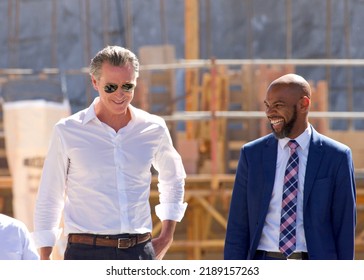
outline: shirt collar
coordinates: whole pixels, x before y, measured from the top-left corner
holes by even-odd
[[[89,122],[93,120],[93,119],[97,119],[97,117],[95,111],[95,104],[99,101],[99,97],[96,97],[90,106],[86,109],[85,116],[82,123],[85,125]],[[131,115],[131,123],[136,117],[136,115],[135,108],[130,104],[128,107],[130,111]]]
[[[308,126],[303,133],[294,139],[289,139],[291,138],[286,137],[282,139],[279,139],[279,144],[282,149],[284,149],[287,144],[290,140],[295,140],[299,145],[302,150],[305,150],[309,144],[312,132],[312,129],[310,125],[308,125]]]
[[[99,99],[99,97],[96,97],[90,106],[86,109],[85,116],[82,123],[85,125],[92,120],[97,118],[96,115],[95,111],[94,106]]]

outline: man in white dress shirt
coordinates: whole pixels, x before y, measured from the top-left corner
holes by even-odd
[[[48,154],[45,161],[35,211],[35,230],[33,234],[36,244],[40,249],[41,259],[50,259],[51,253],[60,233],[59,225],[62,212],[64,209],[64,234],[69,237],[64,259],[162,259],[172,243],[176,224],[183,218],[187,204],[183,202],[184,196],[185,172],[180,156],[174,148],[165,121],[160,117],[150,114],[131,105],[139,72],[139,61],[133,52],[118,46],[108,46],[96,54],[90,65],[90,73],[93,86],[100,94],[89,107],[67,118],[60,120],[55,126]],[[151,177],[151,165],[158,171],[158,186],[160,203],[156,207],[156,214],[162,222],[161,234],[157,237],[151,239],[152,223],[149,201]]]
[[[0,214],[0,260],[39,260],[39,255],[32,239],[29,231],[25,224],[19,220],[3,214]]]

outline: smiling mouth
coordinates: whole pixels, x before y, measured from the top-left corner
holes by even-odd
[[[283,124],[284,123],[284,119],[283,118],[281,119],[270,119],[270,123],[272,127],[276,127]]]
[[[120,101],[113,101],[114,103],[119,105],[124,103],[126,100],[124,99]]]

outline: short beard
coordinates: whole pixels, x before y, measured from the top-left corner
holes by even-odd
[[[289,136],[296,122],[297,118],[297,109],[298,108],[294,107],[293,115],[289,122],[285,124],[283,128],[280,132],[276,132],[273,128],[273,126],[271,125],[274,136],[278,139],[282,139]]]

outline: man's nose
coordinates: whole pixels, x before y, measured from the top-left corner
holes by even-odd
[[[268,117],[271,113],[272,115],[272,113],[274,109],[275,108],[269,107],[271,106],[267,106],[266,105],[265,112]]]

